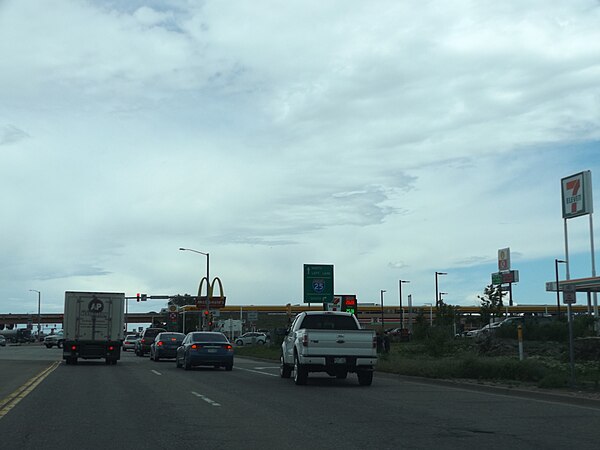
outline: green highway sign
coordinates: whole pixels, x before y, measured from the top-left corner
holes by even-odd
[[[303,273],[304,281],[304,303],[332,303],[334,294],[334,265],[322,265],[304,264],[304,269]]]

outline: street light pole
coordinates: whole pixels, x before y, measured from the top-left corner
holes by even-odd
[[[435,285],[436,295],[435,299],[436,303],[436,308],[438,308],[440,303],[438,287],[438,276],[441,275],[447,275],[447,273],[443,272],[437,272],[436,270],[435,275]]]
[[[405,283],[410,283],[410,281],[404,280],[399,280],[399,303],[400,309],[399,313],[400,317],[400,328],[402,331],[403,327],[403,314],[402,295],[402,284]]]
[[[189,251],[200,254],[206,256],[206,273],[207,287],[206,310],[209,311],[210,309],[211,286],[210,278],[209,263],[209,253],[202,252],[197,250],[186,248],[179,248],[180,251]],[[204,314],[203,317],[203,329],[205,328],[204,319]]]
[[[381,315],[382,331],[383,334],[384,330],[384,313],[383,300],[384,296],[383,294],[387,291],[385,290],[380,290],[381,306]]]
[[[558,264],[561,263],[566,263],[566,261],[557,259],[555,259],[555,267],[556,287],[557,307],[557,317],[560,318],[560,296],[559,279]]]
[[[37,335],[38,342],[41,336],[41,294],[40,290],[30,289],[30,291],[35,292],[37,292],[38,296],[38,316]]]

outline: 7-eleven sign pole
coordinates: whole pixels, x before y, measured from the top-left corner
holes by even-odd
[[[562,211],[564,222],[565,255],[566,265],[566,279],[570,280],[570,275],[568,245],[568,235],[567,220],[584,215],[589,215],[590,242],[591,248],[591,262],[592,276],[596,277],[593,225],[593,207],[592,188],[591,171],[587,170],[561,179],[562,205]],[[596,330],[599,330],[600,324],[598,321],[599,317],[598,305],[596,292],[593,293],[593,300],[594,316],[596,320]],[[590,294],[588,291],[588,310],[589,312],[591,301]]]

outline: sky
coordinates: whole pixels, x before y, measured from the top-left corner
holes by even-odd
[[[220,277],[228,305],[279,305],[303,303],[303,264],[334,264],[335,293],[356,294],[360,303],[378,303],[383,289],[385,306],[399,304],[398,280],[406,280],[401,293],[417,306],[435,301],[435,271],[448,273],[437,278],[446,304],[475,305],[498,268],[498,249],[508,248],[520,281],[512,286],[515,304],[555,304],[555,293],[545,292],[545,282],[554,280],[554,258],[565,258],[560,179],[590,169],[595,199],[600,194],[600,51],[600,2],[593,0],[547,1],[285,1],[168,1],[0,0],[0,194],[3,216],[0,238],[0,313],[35,313],[40,290],[42,312],[62,312],[66,290],[124,292],[127,296],[195,294],[206,271],[206,257],[179,247],[210,253],[210,277]],[[568,220],[571,278],[591,276],[590,215]],[[130,302],[130,312],[159,310],[166,300],[150,300],[146,303]]]

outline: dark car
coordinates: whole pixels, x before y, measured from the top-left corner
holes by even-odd
[[[167,330],[163,328],[147,328],[143,333],[139,340],[135,343],[135,355],[142,357],[146,353],[150,353],[150,348],[156,337],[159,333],[166,332]]]
[[[188,333],[183,341],[181,346],[177,349],[176,358],[176,365],[178,368],[183,367],[188,370],[195,366],[208,365],[216,368],[223,367],[228,371],[232,371],[234,359],[234,351],[233,347],[224,334],[219,332],[205,332],[197,331]]]
[[[174,332],[164,332],[158,334],[150,347],[150,360],[158,361],[162,358],[175,358],[176,356],[177,349],[182,343],[186,334]]]

